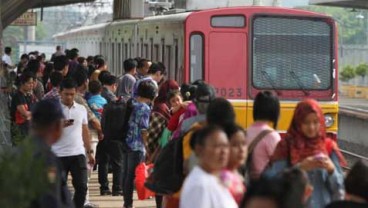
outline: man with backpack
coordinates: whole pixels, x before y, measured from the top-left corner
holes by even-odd
[[[127,130],[127,118],[129,118],[131,111],[131,102],[124,102],[121,98],[120,100],[112,101],[105,105],[103,112],[101,121],[102,129],[104,136],[104,140],[99,143],[99,148],[103,151],[99,158],[99,179],[101,186],[101,195],[104,195],[103,190],[108,190],[108,181],[107,177],[108,173],[108,162],[110,162],[112,169],[113,177],[112,196],[119,196],[123,195],[122,189],[123,181],[122,183],[123,171],[123,156],[127,150],[127,146],[125,142],[125,137]]]
[[[109,164],[111,164],[113,175],[113,180],[112,195],[117,196],[122,195],[122,177],[123,137],[123,127],[126,108],[126,103],[116,97],[115,94],[117,87],[117,79],[114,75],[109,75],[102,80],[103,89],[101,95],[109,102],[104,107],[101,120],[101,125],[105,140],[99,141],[97,148],[98,162],[98,173],[100,186],[100,195],[107,195],[111,194],[109,187],[108,174]]]

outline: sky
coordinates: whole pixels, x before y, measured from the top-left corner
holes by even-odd
[[[304,6],[308,5],[309,1],[310,0],[283,0],[282,3],[283,6],[291,7],[300,6]]]

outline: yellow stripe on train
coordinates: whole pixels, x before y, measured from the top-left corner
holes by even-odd
[[[243,127],[246,128],[253,123],[253,101],[249,100],[250,101],[242,100],[244,101],[234,100],[230,100],[233,105],[235,109],[237,123]],[[278,123],[277,130],[282,132],[287,130],[290,124],[297,102],[293,102],[281,101],[280,106],[281,104],[281,110],[280,108],[281,115]],[[334,122],[331,127],[327,128],[327,131],[337,133],[338,125],[338,102],[325,102],[321,101],[320,104],[323,110],[324,114],[332,117]]]

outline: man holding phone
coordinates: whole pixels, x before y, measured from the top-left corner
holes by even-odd
[[[87,111],[85,107],[75,102],[74,98],[77,92],[76,89],[76,83],[70,79],[64,79],[60,88],[61,102],[63,111],[65,118],[64,129],[60,140],[51,147],[53,151],[61,161],[65,171],[65,179],[70,171],[72,176],[72,183],[75,190],[74,198],[73,198],[76,208],[80,208],[84,206],[88,187],[87,186],[87,169],[86,156],[91,166],[94,166],[95,161],[91,147],[87,116]]]

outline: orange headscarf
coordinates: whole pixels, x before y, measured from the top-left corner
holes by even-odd
[[[320,153],[327,155],[329,155],[332,151],[336,153],[342,166],[346,164],[346,162],[338,147],[336,143],[329,138],[327,138],[326,132],[325,121],[324,116],[322,110],[319,105],[315,100],[308,99],[299,103],[295,109],[293,118],[290,126],[287,132],[287,136],[279,143],[275,151],[273,156],[272,161],[286,159],[293,165],[303,160],[308,157],[316,155]],[[318,136],[314,138],[308,138],[302,133],[301,128],[302,123],[307,116],[312,113],[315,113],[319,119],[320,123],[320,130]]]

